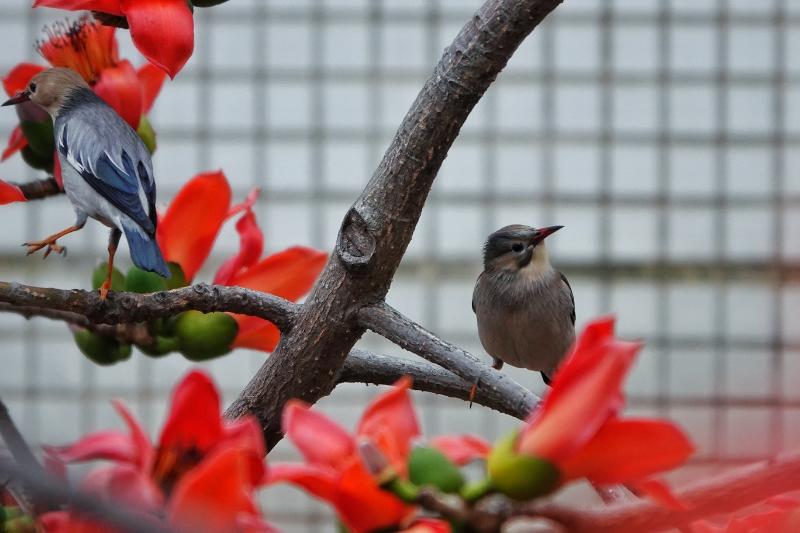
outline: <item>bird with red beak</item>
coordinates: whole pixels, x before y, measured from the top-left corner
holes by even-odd
[[[541,372],[546,384],[571,347],[575,336],[575,310],[573,294],[566,277],[551,266],[545,246],[545,239],[564,226],[552,226],[538,229],[522,225],[509,225],[489,235],[484,247],[483,254],[484,270],[479,277],[474,288],[472,306],[477,318],[479,336],[483,346],[493,359],[493,368],[500,370],[504,364]]]

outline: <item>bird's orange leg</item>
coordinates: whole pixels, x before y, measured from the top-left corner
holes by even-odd
[[[85,223],[82,224],[73,226],[65,230],[50,236],[40,241],[25,243],[22,245],[30,247],[27,253],[29,255],[43,248],[48,247],[44,254],[45,259],[53,250],[57,253],[62,253],[66,248],[56,244],[56,240],[68,234],[82,229]]]
[[[101,300],[105,300],[108,292],[111,288],[111,282],[113,270],[113,262],[121,234],[117,228],[112,229],[108,247],[108,251],[109,255],[107,277],[100,288],[100,296]]]

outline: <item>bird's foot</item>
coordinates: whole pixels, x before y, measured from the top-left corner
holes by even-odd
[[[61,254],[66,252],[66,248],[57,244],[55,239],[45,239],[45,240],[26,243],[22,245],[29,247],[27,254],[27,256],[41,249],[46,247],[43,258],[46,258],[51,252],[55,252]]]
[[[106,279],[103,283],[99,289],[100,295],[100,299],[102,300],[106,300],[108,292],[111,288],[111,283],[110,279]]]
[[[469,404],[470,409],[471,409],[476,391],[477,387],[477,383],[476,383],[472,385],[469,396]]]

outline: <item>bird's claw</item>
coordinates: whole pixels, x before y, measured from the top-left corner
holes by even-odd
[[[23,246],[26,246],[30,248],[27,253],[27,256],[41,249],[46,247],[43,258],[45,258],[52,252],[66,255],[66,248],[60,245],[56,244],[55,240],[50,241],[44,240],[46,241],[40,241],[28,243],[24,243]]]
[[[103,283],[99,289],[100,295],[100,299],[102,300],[106,300],[108,292],[111,288],[111,284],[110,280],[106,279]]]

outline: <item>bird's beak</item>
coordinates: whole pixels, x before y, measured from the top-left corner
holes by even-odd
[[[541,228],[536,230],[530,242],[530,244],[535,246],[542,242],[545,238],[559,230],[565,226],[549,226],[551,227]]]
[[[1,106],[15,105],[20,103],[25,102],[30,100],[30,94],[26,91],[22,91],[15,96],[0,105]]]

